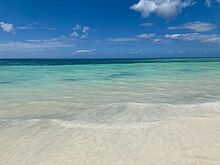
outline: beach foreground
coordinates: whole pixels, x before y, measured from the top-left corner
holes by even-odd
[[[157,165],[167,164],[172,165],[184,165],[188,164],[197,165],[220,165],[220,126],[219,128],[220,118],[179,118],[172,120],[172,119],[157,123],[152,123],[151,127],[140,124],[135,124],[128,126],[115,126],[93,125],[80,125],[67,122],[62,123],[56,120],[48,121],[26,121],[18,123],[14,123],[1,131],[0,142],[1,146],[0,151],[0,164],[14,165],[15,164],[23,165],[36,164],[36,165],[45,164],[58,165],[62,164],[69,165],[67,164],[100,165],[106,164],[119,165],[132,165],[136,164],[140,165],[144,165],[148,164]]]

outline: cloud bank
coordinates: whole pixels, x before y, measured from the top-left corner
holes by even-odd
[[[140,41],[144,39],[145,39],[153,38],[155,35],[155,33],[151,33],[147,34],[148,33],[142,33],[144,34],[139,34],[133,37],[121,38],[114,38],[108,39],[108,41],[117,43],[118,42],[129,42]]]
[[[154,25],[154,23],[148,22],[146,23],[140,24],[140,26],[149,27]]]
[[[204,43],[215,43],[220,44],[220,35],[216,34],[208,34],[192,33],[188,33],[184,34],[167,34],[166,33],[165,38],[175,39],[189,41],[198,41]]]
[[[197,32],[204,32],[212,30],[216,28],[216,25],[210,23],[197,21],[198,22],[192,22],[184,24],[184,25],[172,27],[168,27],[169,30],[174,30],[183,29],[187,29]]]
[[[52,49],[72,47],[74,47],[74,45],[73,44],[63,40],[62,38],[54,38],[50,39],[40,40],[35,40],[17,41],[12,41],[5,43],[0,43],[0,51],[42,51]]]

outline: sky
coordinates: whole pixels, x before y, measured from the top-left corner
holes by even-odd
[[[0,58],[143,58],[189,57],[220,57],[220,0],[55,0],[0,0]]]

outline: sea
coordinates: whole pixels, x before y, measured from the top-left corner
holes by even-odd
[[[92,164],[96,165],[113,164],[121,165],[126,164],[152,164],[156,165],[171,164],[220,164],[220,119],[220,58],[169,58],[167,59],[0,59],[0,164],[75,164]]]

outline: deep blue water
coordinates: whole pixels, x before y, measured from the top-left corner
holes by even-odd
[[[0,66],[9,66],[28,65],[42,66],[45,65],[79,65],[100,64],[126,64],[145,63],[178,63],[197,62],[220,62],[220,58],[163,58],[160,59],[0,59]]]

